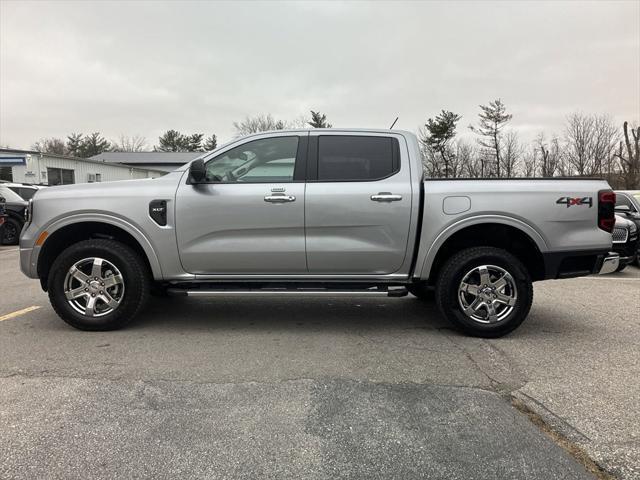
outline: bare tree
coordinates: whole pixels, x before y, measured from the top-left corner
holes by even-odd
[[[620,141],[618,152],[615,155],[619,160],[624,179],[624,184],[626,189],[635,189],[640,187],[640,126],[631,129],[631,139],[629,136],[628,122],[626,120],[623,125],[624,139],[624,146],[627,149],[623,149],[623,141]]]
[[[502,166],[501,171],[504,177],[509,178],[515,176],[517,170],[524,150],[520,144],[517,132],[511,131],[505,135],[502,159]]]
[[[243,120],[239,122],[234,122],[233,125],[236,131],[236,137],[246,136],[250,134],[264,131],[285,129],[287,125],[284,121],[275,119],[271,114],[261,114],[252,117],[248,116]]]
[[[459,167],[459,176],[465,177],[476,178],[481,177],[481,172],[480,163],[478,159],[476,150],[473,145],[462,140],[458,140],[456,143],[456,156]]]
[[[564,140],[566,147],[567,160],[570,166],[575,173],[580,176],[592,173],[592,160],[589,156],[589,143],[593,133],[593,117],[576,112],[568,117],[565,132]]]
[[[562,158],[562,154],[558,138],[554,137],[550,142],[547,142],[544,134],[542,131],[536,139],[534,143],[534,150],[538,161],[538,170],[533,172],[534,176],[538,174],[544,178],[549,178],[555,175],[559,167]]]
[[[48,138],[43,138],[37,141],[33,144],[31,148],[36,151],[43,153],[48,153],[52,154],[65,155],[68,153],[65,144],[64,140],[53,137]]]
[[[620,139],[618,130],[611,117],[605,114],[594,117],[594,136],[592,142],[592,154],[594,159],[595,173],[602,176],[610,176],[613,172],[615,164],[615,149]]]
[[[538,150],[533,146],[525,151],[523,155],[522,166],[521,171],[523,176],[527,178],[531,178],[536,177],[537,165]]]
[[[422,160],[424,172],[427,178],[439,178],[443,176],[442,168],[442,164],[439,160],[439,158],[434,150],[427,144],[420,142],[420,147],[422,154]]]
[[[147,150],[146,138],[137,135],[129,136],[122,134],[121,133],[119,141],[113,143],[114,151],[121,152],[139,152]]]
[[[499,98],[486,105],[480,105],[479,123],[477,127],[471,125],[469,128],[480,136],[478,141],[487,154],[489,150],[493,153],[495,170],[494,168],[493,172],[497,177],[501,177],[502,151],[502,131],[505,125],[512,119],[512,115],[506,113],[506,107]]]
[[[612,168],[611,163],[615,146],[618,141],[617,131],[610,117],[606,115],[588,115],[576,112],[570,115],[567,120],[564,138],[566,160],[571,168],[573,174],[580,176],[589,176],[602,175]]]

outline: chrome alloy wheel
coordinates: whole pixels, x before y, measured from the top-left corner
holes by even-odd
[[[114,311],[120,304],[124,297],[124,278],[118,269],[110,262],[101,258],[93,257],[83,259],[75,263],[66,274],[64,282],[64,291],[67,301],[71,307],[79,313],[88,317],[101,317]]]
[[[458,287],[458,300],[464,314],[473,320],[485,324],[496,323],[506,318],[514,309],[517,299],[517,291],[515,280],[507,271],[500,267],[492,265],[482,265],[474,268],[465,274]]]

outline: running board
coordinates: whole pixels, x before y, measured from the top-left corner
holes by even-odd
[[[167,293],[171,296],[214,297],[245,297],[249,296],[258,297],[285,296],[309,296],[313,297],[328,296],[378,296],[401,297],[408,295],[406,287],[397,287],[393,286],[391,287],[364,289],[328,289],[298,288],[292,289],[288,288],[260,289],[221,289],[223,288],[210,289],[202,288],[198,289],[178,288],[168,288]]]

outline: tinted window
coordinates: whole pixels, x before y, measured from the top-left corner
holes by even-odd
[[[34,189],[24,188],[20,188],[18,194],[25,200],[30,200],[33,196],[36,190]]]
[[[298,136],[294,137],[279,137],[257,140],[243,144],[228,151],[223,154],[208,161],[206,165],[206,180],[213,182],[268,183],[293,182],[296,155],[298,147]]]
[[[636,210],[632,203],[630,199],[625,195],[618,193],[616,196],[616,206],[621,206],[623,205],[629,207],[629,210],[633,212]]]
[[[0,187],[0,197],[4,197],[7,203],[8,202],[16,202],[20,203],[24,201],[19,195],[14,192],[9,188],[4,187]]]
[[[389,137],[357,136],[320,136],[318,143],[318,180],[323,181],[366,181],[375,180],[387,177],[399,170],[399,160],[397,140]]]

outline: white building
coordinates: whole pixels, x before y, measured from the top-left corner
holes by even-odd
[[[165,171],[147,168],[134,167],[113,163],[109,163],[88,159],[23,150],[5,149],[0,149],[0,179],[21,183],[45,185],[56,185],[78,183],[85,183],[132,179],[153,178],[164,175]]]
[[[143,168],[163,171],[166,172],[172,171],[204,154],[206,152],[105,152],[98,155],[91,157],[91,160],[102,161],[106,163],[127,165],[136,168]]]

